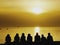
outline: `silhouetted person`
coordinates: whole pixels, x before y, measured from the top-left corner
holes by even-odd
[[[53,38],[50,33],[48,33],[47,40],[48,44],[51,45],[53,44]]]
[[[10,45],[11,41],[11,38],[9,34],[8,33],[5,39],[6,42],[5,43],[6,45]]]
[[[20,39],[19,34],[17,33],[14,38],[14,43],[17,45],[19,45]]]
[[[35,36],[35,41],[33,43],[32,40],[32,37],[29,33],[27,37],[27,42],[28,44],[27,45],[32,45],[31,43],[31,41],[33,44],[34,45],[40,45],[40,44],[43,45],[60,45],[60,41],[53,41],[53,38],[49,32],[46,40],[46,36],[45,38],[43,34],[40,42],[40,34],[39,36],[37,32]],[[11,38],[9,34],[8,33],[5,39],[5,44],[0,44],[0,45],[26,45],[26,40],[24,39],[26,38],[24,33],[23,32],[20,40],[19,35],[18,33],[17,33],[14,38],[14,42],[11,42]],[[20,44],[19,43],[20,41]],[[46,43],[47,41],[47,44]],[[42,43],[43,44],[41,44],[41,43]]]
[[[26,38],[24,33],[22,33],[20,44],[22,45],[26,45],[26,39],[24,38]]]
[[[27,40],[27,45],[32,45],[32,36],[29,34],[28,33]]]
[[[42,33],[41,41],[41,45],[47,45],[47,41],[46,36],[45,38],[43,34]]]
[[[37,32],[35,38],[35,45],[40,45],[40,34],[39,36]]]

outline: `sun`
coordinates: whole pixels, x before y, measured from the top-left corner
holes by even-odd
[[[43,10],[41,8],[35,7],[36,8],[32,8],[32,12],[36,14],[39,14],[43,12]]]
[[[34,36],[36,33],[40,34],[40,27],[35,27],[34,29],[35,33]]]

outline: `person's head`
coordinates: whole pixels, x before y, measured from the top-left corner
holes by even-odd
[[[19,36],[18,32],[17,34],[16,32],[16,36]]]
[[[7,33],[7,37],[10,37],[9,33],[8,35]]]
[[[35,34],[38,35],[38,33]]]
[[[43,33],[42,36],[43,37],[44,37]]]
[[[31,34],[28,34],[28,36],[31,36]]]
[[[24,32],[23,34],[22,32],[22,36],[25,36]]]
[[[50,36],[50,33],[48,33],[48,36]]]

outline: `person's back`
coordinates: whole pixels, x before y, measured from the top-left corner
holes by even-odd
[[[32,45],[32,36],[29,34],[28,33],[27,40],[27,45]]]
[[[24,38],[26,38],[24,33],[22,33],[21,40],[20,41],[21,45],[26,45],[26,39]]]
[[[26,38],[24,33],[22,33],[21,40],[21,41],[25,41],[25,37]]]
[[[50,33],[48,33],[47,40],[47,41],[49,45],[53,45],[53,38]]]
[[[40,42],[40,35],[39,37],[38,33],[36,33],[35,40],[35,42]]]
[[[34,44],[36,45],[40,45],[40,35],[39,37],[38,33],[36,33]]]
[[[11,45],[11,38],[9,34],[8,33],[5,39],[5,45]]]
[[[53,40],[53,38],[50,33],[48,33],[47,40],[48,42],[52,42]]]
[[[44,35],[42,35],[41,42],[42,45],[46,45],[47,44],[47,40],[45,36],[44,38]]]
[[[14,42],[20,42],[20,38],[18,32],[14,38]]]
[[[7,43],[11,42],[11,38],[9,34],[8,33],[5,40]]]
[[[27,39],[28,42],[32,42],[32,37],[29,33]]]

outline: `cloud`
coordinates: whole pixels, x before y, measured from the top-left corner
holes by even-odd
[[[54,27],[59,27],[60,25],[60,12],[59,14],[60,11],[53,11],[45,13],[39,16],[42,18],[38,18],[41,20],[39,22],[41,26],[46,26],[49,27],[47,26],[51,27],[49,26]]]
[[[59,11],[55,11],[57,12],[49,12],[41,14],[38,16],[32,13],[25,12],[17,13],[13,13],[9,14],[11,13],[7,14],[0,14],[0,25],[1,27],[5,27],[9,26],[13,27],[22,26],[20,27],[32,26],[32,27],[35,26],[43,26],[41,27],[45,26],[49,27],[50,26],[54,27],[53,26],[55,27],[60,26],[60,22],[59,18],[60,20],[60,15]]]

